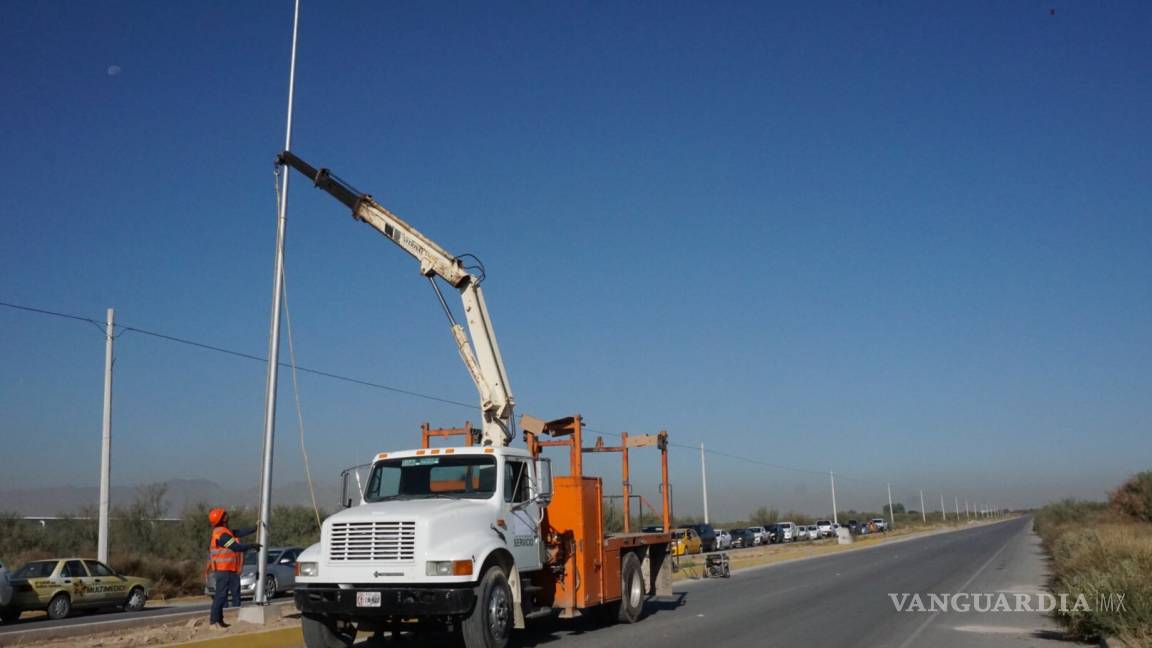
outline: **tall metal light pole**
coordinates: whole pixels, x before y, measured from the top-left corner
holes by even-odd
[[[947,521],[946,514],[946,510],[945,506],[944,497],[942,493],[940,493],[941,509],[942,517],[943,521]]]
[[[97,559],[104,564],[108,562],[109,511],[110,501],[111,426],[113,369],[114,357],[114,308],[107,309],[104,390],[102,433],[101,462],[98,525],[98,542]]]
[[[958,496],[954,496],[954,502],[956,517],[957,521],[959,521],[959,513],[958,500]]]
[[[258,579],[254,594],[254,602],[260,605],[267,605],[264,587],[267,575],[267,556],[269,541],[268,523],[271,511],[271,493],[279,359],[281,312],[284,276],[284,248],[286,233],[287,200],[290,174],[285,169],[282,173],[278,209],[272,310],[270,326],[262,460],[261,494],[258,541],[262,546],[258,553]],[[291,145],[294,87],[300,2],[295,0],[288,97],[287,121],[284,150],[290,150]]]
[[[701,468],[702,486],[703,508],[704,522],[705,524],[709,523],[707,484],[704,443],[700,442],[700,454]]]
[[[889,482],[887,485],[887,490],[889,506],[889,528],[894,530],[894,510],[892,500],[891,489],[891,485]]]
[[[922,518],[922,522],[926,523],[926,511],[924,499],[923,490],[921,489],[919,493],[920,494],[921,508]]]
[[[829,471],[831,483],[832,498],[833,518],[833,522],[838,525],[838,518],[836,498],[836,494],[834,477],[834,473],[831,471]]]
[[[969,501],[966,497],[965,504],[965,517],[966,521],[970,521]]]

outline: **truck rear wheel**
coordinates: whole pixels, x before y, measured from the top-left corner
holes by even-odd
[[[336,620],[322,616],[303,615],[301,619],[303,639],[307,648],[346,648],[352,645],[357,633],[353,625],[346,623],[338,625]]]
[[[462,620],[461,632],[466,648],[503,648],[507,645],[513,626],[513,597],[504,569],[498,565],[492,565],[485,573],[477,588],[476,603],[471,613]]]
[[[621,574],[621,598],[617,618],[620,623],[634,623],[640,619],[642,613],[645,589],[640,560],[636,553],[628,553],[622,561]]]

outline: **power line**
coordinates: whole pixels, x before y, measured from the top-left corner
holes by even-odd
[[[466,403],[358,378],[347,376],[323,370],[297,366],[297,371],[368,387],[461,407],[474,408],[474,404]],[[234,350],[223,347],[133,326],[120,326],[121,331],[117,336],[130,331],[168,341],[258,362],[267,363],[266,357]],[[90,323],[97,326],[103,333],[103,326],[93,319],[71,314],[8,303],[0,301],[0,305],[18,310]],[[289,367],[289,363],[279,362],[280,366]]]
[[[296,366],[297,371],[359,385],[460,407],[475,408],[474,404],[422,393],[322,370]],[[121,331],[117,336],[130,331],[176,343],[264,363],[268,358],[206,343],[132,326],[121,326]],[[828,471],[777,464],[749,457],[706,448],[706,454],[782,470],[824,476]],[[18,310],[90,323],[104,333],[104,326],[96,320],[76,315],[4,302],[0,305]],[[837,473],[840,479],[876,485],[888,482],[859,478]],[[669,446],[699,452],[698,446],[669,441]],[[587,427],[588,432],[603,434],[619,438],[619,434]],[[289,363],[280,362],[279,366],[290,367]]]

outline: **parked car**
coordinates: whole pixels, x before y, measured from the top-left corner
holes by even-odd
[[[767,542],[769,544],[780,543],[780,529],[778,524],[769,524],[765,528],[768,535]]]
[[[848,529],[851,534],[858,534],[860,531],[860,525],[858,521],[854,519],[850,519],[846,525]]]
[[[5,566],[3,562],[0,562],[0,612],[11,602],[13,591],[11,584],[11,575]]]
[[[768,543],[768,532],[763,526],[752,526],[748,529],[752,531],[755,537],[754,546],[756,546]]]
[[[798,540],[807,540],[811,539],[809,535],[808,528],[806,525],[797,525],[796,530],[796,536]]]
[[[683,525],[680,528],[691,528],[696,532],[700,539],[702,546],[702,551],[707,552],[715,550],[716,542],[716,534],[715,530],[710,524],[700,523],[701,524]]]
[[[726,550],[732,548],[732,538],[729,531],[722,529],[715,529],[716,537],[716,550]]]
[[[672,555],[679,556],[702,553],[702,544],[699,536],[693,528],[690,527],[686,528],[680,528],[672,530]]]
[[[780,542],[792,542],[798,539],[797,536],[798,530],[795,524],[791,522],[782,522],[777,525],[780,533]]]
[[[877,531],[883,532],[887,531],[888,527],[887,521],[883,518],[873,518],[871,521]]]
[[[829,520],[817,520],[816,525],[819,537],[833,537],[835,534],[834,524]]]
[[[75,609],[111,608],[116,607],[129,611],[138,611],[144,608],[152,583],[149,579],[120,575],[104,564],[95,560],[80,558],[63,558],[28,562],[11,575],[12,596],[8,604],[0,609],[0,619],[6,623],[17,620],[24,611],[44,610],[51,619],[65,619]]]
[[[267,553],[267,577],[265,583],[265,597],[268,601],[281,593],[294,589],[296,560],[304,548],[296,547],[268,548]],[[241,573],[241,597],[253,597],[258,579],[258,552],[247,552]],[[214,580],[210,578],[205,588],[205,594],[214,596],[215,588]]]
[[[821,538],[818,525],[808,525],[807,528],[808,535],[808,539],[812,540],[816,540]]]
[[[755,546],[755,534],[751,529],[745,528],[739,528],[731,530],[732,544],[733,548],[739,547],[742,548]]]

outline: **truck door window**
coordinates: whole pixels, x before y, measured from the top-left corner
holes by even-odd
[[[512,503],[518,503],[530,500],[529,478],[526,462],[512,460],[506,461],[504,493],[504,501]]]

